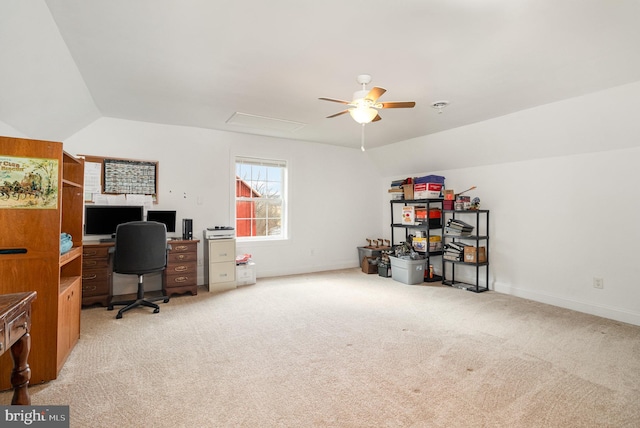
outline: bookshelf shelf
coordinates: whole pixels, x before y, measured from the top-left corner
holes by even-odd
[[[444,247],[444,253],[442,259],[442,273],[443,277],[442,284],[478,293],[489,290],[489,210],[443,210],[442,217],[442,236]],[[472,226],[475,234],[463,235],[449,233],[448,223],[457,220]],[[463,248],[460,252],[461,260],[451,259],[456,253],[452,247]],[[484,254],[484,259],[480,260],[482,254]]]
[[[441,215],[443,206],[443,198],[435,198],[433,199],[416,199],[412,200],[398,199],[390,201],[391,213],[391,247],[398,245],[400,240],[408,241],[410,237],[420,231],[424,232],[424,236],[426,239],[427,251],[416,251],[426,257],[428,266],[433,263],[432,258],[443,254],[443,250],[429,251],[429,245],[431,237],[436,236],[440,236],[442,231],[442,219]],[[408,223],[402,223],[403,215],[401,207],[423,207],[426,211],[426,217],[421,221],[415,221],[415,219]],[[425,278],[425,282],[437,282],[443,279],[440,275],[436,275],[432,278]],[[436,218],[430,218],[430,211],[437,210],[441,216]]]

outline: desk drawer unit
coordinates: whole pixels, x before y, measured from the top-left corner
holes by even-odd
[[[102,306],[107,306],[111,298],[111,290],[112,268],[109,251],[109,248],[113,245],[85,245],[83,247],[82,274],[82,305],[90,305],[98,303]]]
[[[167,266],[163,274],[163,293],[170,297],[171,295],[189,293],[193,295],[197,295],[197,245],[200,240],[170,240],[171,249],[168,254],[167,262]]]
[[[235,264],[236,252],[236,244],[235,239],[221,239],[217,240],[208,240],[207,279],[210,292],[225,291],[236,287],[236,268]]]

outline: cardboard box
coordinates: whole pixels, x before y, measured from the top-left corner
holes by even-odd
[[[442,247],[442,242],[438,241],[439,242],[429,242],[429,251],[431,252],[442,251],[443,245]]]
[[[415,207],[413,206],[403,206],[402,209],[402,224],[405,225],[415,225]]]
[[[427,238],[423,237],[415,237],[412,239],[412,243],[414,250],[419,251],[425,252],[427,249]]]
[[[400,200],[404,199],[404,192],[402,188],[391,188],[393,189],[388,189],[388,193],[389,193],[392,200]]]
[[[377,274],[378,272],[378,267],[377,263],[375,264],[371,263],[377,258],[373,257],[366,257],[366,255],[363,259],[361,264],[362,272],[368,274]]]
[[[414,183],[414,199],[422,199],[439,198],[444,184],[434,183]]]
[[[485,247],[479,247],[477,248],[473,246],[465,246],[464,249],[464,259],[463,257],[464,262],[473,263],[486,263],[486,251]]]
[[[456,199],[455,204],[456,202],[456,209],[459,210],[469,210],[471,205],[471,200],[470,196],[459,195]]]
[[[441,210],[436,208],[437,209],[430,209],[429,212],[429,218],[428,222],[430,227],[440,227],[442,226],[441,217],[442,219],[442,214]]]
[[[413,200],[414,198],[414,189],[413,184],[407,184],[402,186],[404,195],[403,195],[405,200]]]
[[[437,235],[435,235],[429,237],[429,244],[428,242],[429,250],[430,252],[441,251],[443,247],[441,236]]]
[[[444,192],[444,199],[446,200],[453,201],[455,198],[454,190],[452,189],[445,189]]]

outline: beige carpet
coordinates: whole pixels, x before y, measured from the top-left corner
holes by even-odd
[[[640,427],[640,327],[634,326],[491,292],[477,294],[439,285],[406,285],[356,269],[260,280],[258,284],[215,295],[201,290],[198,296],[176,296],[155,315],[146,309],[133,310],[120,319],[102,307],[83,309],[81,338],[57,380],[30,388],[34,405],[70,404],[71,427],[599,427]],[[0,393],[0,404],[10,403],[10,392]]]

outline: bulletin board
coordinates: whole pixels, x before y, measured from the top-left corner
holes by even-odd
[[[156,198],[158,190],[157,186],[159,169],[159,162],[155,161],[126,159],[120,158],[111,158],[87,155],[77,155],[84,157],[85,161],[99,165],[100,171],[100,193],[111,195],[151,195]]]

